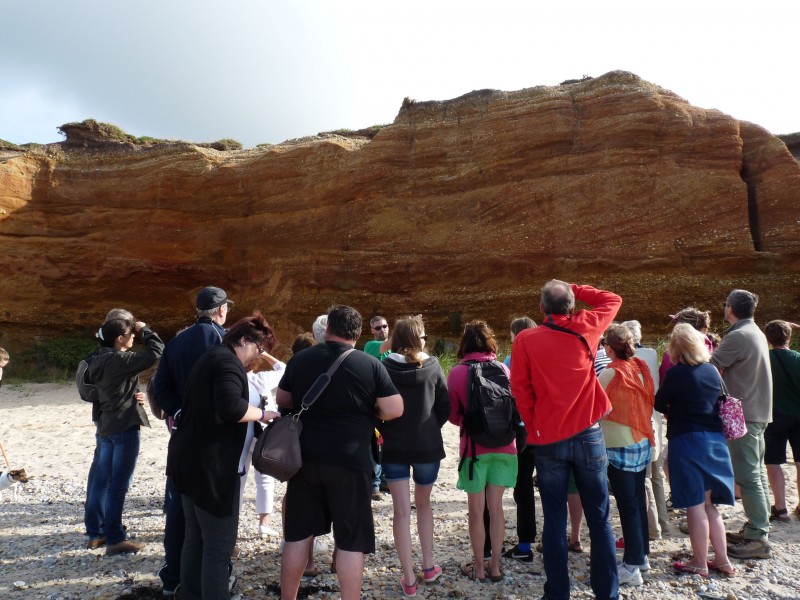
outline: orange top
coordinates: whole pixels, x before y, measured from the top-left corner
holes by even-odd
[[[615,359],[606,367],[614,369],[615,373],[606,390],[613,409],[604,419],[628,426],[631,430],[635,442],[638,443],[647,436],[652,446],[655,442],[651,419],[654,402],[654,384],[648,367],[645,362],[635,356],[628,360]]]

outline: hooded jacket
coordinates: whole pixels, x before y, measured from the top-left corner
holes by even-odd
[[[404,409],[401,417],[384,423],[379,427],[384,440],[382,462],[399,464],[430,463],[443,459],[445,454],[441,431],[442,427],[447,420],[450,410],[450,402],[446,380],[438,360],[434,357],[427,357],[421,366],[397,360],[391,354],[381,362],[403,399]]]
[[[106,436],[122,432],[141,425],[150,426],[145,410],[135,399],[134,395],[138,389],[139,381],[138,374],[155,364],[163,352],[164,344],[158,335],[145,326],[139,333],[140,339],[146,348],[146,352],[120,351],[107,347],[101,347],[88,369],[89,378],[97,385],[101,413],[99,418],[97,434],[102,436]]]

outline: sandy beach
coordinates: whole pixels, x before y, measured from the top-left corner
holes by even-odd
[[[164,472],[168,437],[163,422],[152,419],[153,429],[142,429],[141,452],[122,518],[133,538],[147,544],[139,555],[106,557],[103,550],[86,550],[83,523],[83,505],[86,479],[94,447],[94,427],[90,419],[90,406],[80,400],[72,384],[5,384],[0,390],[0,439],[14,468],[25,467],[32,480],[18,487],[17,499],[8,489],[0,501],[0,598],[64,600],[161,597],[161,583],[155,574],[162,562]],[[689,550],[689,538],[678,530],[680,514],[672,512],[670,536],[651,543],[651,570],[644,574],[644,586],[623,589],[624,598],[658,600],[710,597],[749,599],[800,599],[800,522],[775,523],[771,535],[774,559],[733,561],[739,575],[733,579],[673,575],[671,564],[676,556]],[[435,525],[434,557],[445,573],[435,584],[418,586],[419,598],[523,599],[541,597],[544,581],[540,554],[531,565],[503,559],[504,581],[494,584],[468,581],[458,572],[469,556],[465,494],[456,488],[458,430],[448,424],[444,429],[448,454],[433,494]],[[249,481],[239,528],[240,557],[233,564],[238,579],[234,599],[279,597],[280,539],[262,540],[258,538],[253,485]],[[378,552],[366,558],[363,592],[364,598],[402,598],[399,582],[401,571],[394,550],[391,529],[392,502],[388,495],[374,504]],[[318,552],[319,577],[301,586],[301,598],[339,598],[337,578],[329,573],[330,548]],[[588,553],[569,555],[574,598],[590,599]],[[516,542],[514,505],[510,489],[505,495],[507,546]],[[744,520],[741,505],[721,508],[729,530],[738,529]],[[785,466],[790,508],[798,502],[793,467]],[[279,483],[276,489],[276,511],[286,486]],[[270,525],[279,528],[280,514],[276,512]],[[588,551],[588,534],[584,525],[583,540]],[[613,520],[616,533],[620,533],[618,519]],[[541,513],[536,507],[541,530]]]

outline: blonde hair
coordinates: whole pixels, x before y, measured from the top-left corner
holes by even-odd
[[[423,349],[422,336],[424,333],[424,325],[422,319],[418,316],[409,316],[398,319],[396,322],[391,337],[391,348],[392,352],[403,355],[409,364],[416,364],[418,368],[423,366],[423,359],[419,356]]]
[[[675,364],[682,363],[693,366],[708,362],[710,358],[710,354],[705,344],[705,339],[702,333],[689,324],[685,323],[679,323],[675,325],[667,346],[667,351],[671,360]]]

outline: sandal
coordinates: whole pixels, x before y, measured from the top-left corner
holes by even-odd
[[[487,577],[491,582],[496,583],[501,581],[504,579],[504,575],[501,570],[498,575],[492,575],[490,571],[489,564],[485,563],[484,567],[486,572],[488,572]]]
[[[302,576],[302,579],[307,581],[312,579],[318,576],[319,572],[317,568],[313,568],[311,569],[305,569]]]
[[[714,571],[723,575],[729,578],[735,577],[736,572],[732,565],[730,561],[726,563],[718,565],[711,561],[707,561],[707,566],[709,571]]]
[[[708,578],[708,568],[699,567],[680,561],[676,561],[672,566],[675,571],[680,574],[687,574],[700,575],[701,577]]]
[[[486,578],[480,578],[476,577],[475,572],[475,568],[473,563],[467,563],[461,567],[461,574],[471,580],[476,581],[483,584],[486,580]]]
[[[577,542],[568,542],[568,549],[570,552],[579,553],[583,553],[584,549],[582,545],[580,540],[575,541]]]
[[[771,513],[769,517],[769,521],[791,522],[791,518],[788,513],[788,510],[785,508],[779,510],[773,505],[771,508]]]

